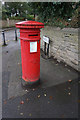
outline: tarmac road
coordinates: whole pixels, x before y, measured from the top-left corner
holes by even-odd
[[[8,44],[8,42],[12,41],[12,40],[15,41],[15,28],[9,30],[9,29],[3,29],[5,34],[5,39],[7,44]],[[0,45],[3,45],[3,37],[2,34],[1,34],[1,37],[2,39],[0,40]],[[17,33],[17,36],[19,36],[19,29],[16,30]],[[0,32],[0,33],[2,33]]]

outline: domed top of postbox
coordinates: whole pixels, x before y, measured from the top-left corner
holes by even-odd
[[[24,21],[16,23],[16,27],[19,28],[44,28],[44,24],[40,22],[34,21]]]

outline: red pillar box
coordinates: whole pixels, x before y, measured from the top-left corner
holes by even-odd
[[[16,27],[20,29],[20,35],[21,47],[21,51],[22,67],[22,77],[24,82],[29,83],[34,83],[38,81],[39,81],[40,77],[40,28],[43,28],[44,26],[44,24],[40,22],[34,21],[22,21],[24,22],[20,22],[16,23]]]

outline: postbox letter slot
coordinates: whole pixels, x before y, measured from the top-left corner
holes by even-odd
[[[31,34],[33,35],[28,35],[31,36],[38,36],[38,34]]]

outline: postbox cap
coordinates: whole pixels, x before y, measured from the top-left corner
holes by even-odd
[[[40,22],[34,21],[24,21],[16,23],[16,27],[19,28],[44,28],[44,24]]]

